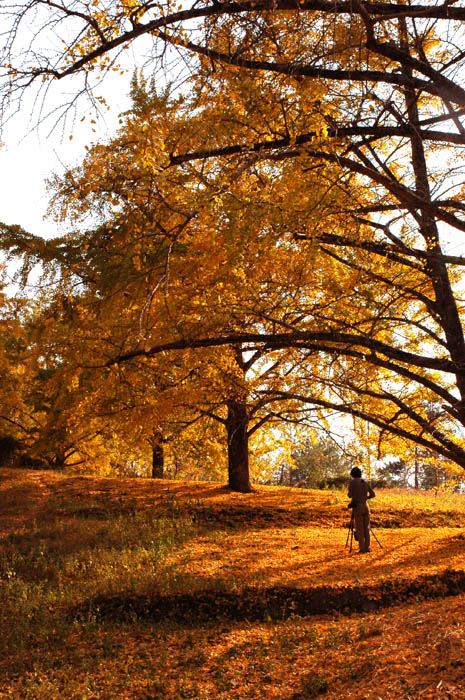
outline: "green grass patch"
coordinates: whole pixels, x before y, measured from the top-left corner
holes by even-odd
[[[0,658],[9,659],[8,672],[18,675],[29,668],[42,645],[49,650],[62,646],[77,627],[94,630],[96,623],[92,612],[78,621],[70,619],[69,612],[71,608],[99,595],[110,596],[115,594],[132,595],[148,591],[169,590],[172,577],[176,578],[176,572],[164,566],[165,557],[197,534],[198,529],[190,517],[145,512],[120,515],[107,520],[79,516],[59,517],[50,523],[11,535],[4,540],[0,560]]]

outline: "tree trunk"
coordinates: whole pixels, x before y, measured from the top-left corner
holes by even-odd
[[[164,454],[163,443],[160,439],[151,443],[152,449],[152,472],[151,477],[155,479],[164,479]]]
[[[228,411],[226,423],[228,443],[228,473],[229,487],[234,491],[244,493],[248,493],[252,491],[249,474],[248,445],[248,414],[246,401],[239,399],[232,399],[227,403]]]
[[[420,486],[419,485],[419,467],[418,454],[418,450],[417,446],[415,446],[414,455],[414,486],[415,490],[418,490]]]
[[[460,394],[460,399],[454,407],[456,414],[463,425],[465,425],[465,377],[462,371],[465,361],[465,341],[460,314],[452,286],[447,266],[441,259],[443,252],[441,246],[438,226],[434,213],[426,207],[416,212],[420,235],[424,238],[426,250],[435,257],[428,258],[425,266],[432,284],[435,296],[433,306],[440,319],[440,324],[444,333],[449,354],[457,369],[456,375],[456,384]],[[417,102],[420,96],[409,86],[405,91],[406,110],[409,124],[412,128],[411,141],[411,159],[416,186],[416,194],[426,203],[432,203],[432,196],[428,174],[428,169],[423,140],[420,135],[420,121]],[[405,19],[401,19],[402,42],[409,52]],[[404,67],[403,72],[408,79],[412,79],[412,69]]]

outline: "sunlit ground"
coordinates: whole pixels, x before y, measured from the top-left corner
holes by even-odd
[[[373,529],[383,548],[373,539],[371,554],[357,555],[346,547],[349,517],[345,494],[261,486],[251,495],[232,494],[220,484],[103,479],[43,472],[0,470],[0,700],[178,700],[305,699],[319,697],[331,700],[401,700],[406,699],[465,700],[465,594],[443,597],[444,590],[425,590],[425,595],[438,595],[431,600],[402,599],[405,581],[422,581],[421,576],[443,577],[465,569],[465,497],[454,494],[419,494],[407,492],[381,492],[373,502]],[[221,601],[225,592],[240,604],[278,586],[290,592],[328,588],[345,592],[368,588],[375,592],[388,582],[393,606],[369,612],[327,611],[325,615],[285,614],[284,618],[236,620],[215,606],[211,616],[198,617],[186,605],[185,600]],[[163,617],[163,597],[156,618],[132,611],[130,600],[162,595],[184,602],[176,615]],[[119,605],[114,616],[105,601]]]
[[[404,577],[409,578],[423,574],[443,571],[448,568],[465,569],[465,528],[442,528],[376,529],[375,533],[382,547],[372,538],[372,553],[358,556],[356,541],[349,554],[350,537],[346,548],[347,529],[322,529],[298,527],[292,528],[209,535],[197,539],[172,556],[186,574],[191,575],[191,584],[194,589],[206,588],[211,577],[222,578],[225,586],[238,589],[248,585],[286,585],[300,587],[319,585],[351,585],[357,583],[371,583],[381,580]]]

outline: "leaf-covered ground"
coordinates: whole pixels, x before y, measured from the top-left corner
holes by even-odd
[[[261,486],[253,495],[232,494],[218,484],[103,479],[46,472],[0,470],[0,699],[80,698],[198,699],[276,698],[294,700],[317,697],[398,700],[402,698],[465,698],[465,554],[465,496],[382,492],[373,503],[373,521],[382,549],[374,541],[371,555],[350,555],[346,545],[348,517],[345,494]]]

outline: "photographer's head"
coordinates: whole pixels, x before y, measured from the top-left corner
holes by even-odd
[[[362,474],[361,470],[357,467],[353,467],[350,473],[351,477],[354,478],[361,478]]]

